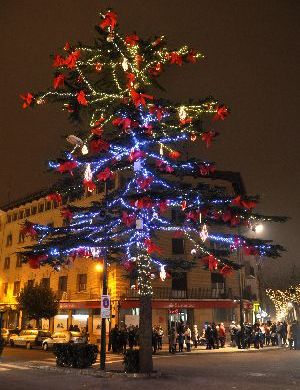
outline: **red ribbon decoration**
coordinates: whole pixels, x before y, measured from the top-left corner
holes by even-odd
[[[64,61],[63,65],[65,65],[70,69],[74,69],[76,65],[76,63],[80,56],[80,50],[75,50],[77,51],[72,52]]]
[[[158,121],[161,121],[162,117],[163,117],[164,109],[160,107],[156,106],[153,106],[149,108],[149,112],[152,114],[156,114]]]
[[[232,216],[231,219],[231,226],[234,227],[240,224],[241,222],[240,218],[237,216]]]
[[[66,51],[69,51],[71,48],[70,43],[67,41],[65,44],[64,48],[62,48]]]
[[[201,139],[205,142],[207,148],[211,146],[212,141],[215,136],[216,138],[217,133],[216,132],[211,130],[211,131],[206,132],[202,133]]]
[[[26,221],[25,221],[22,228],[20,230],[20,234],[25,236],[28,235],[32,238],[34,238],[36,237],[38,233],[37,232],[34,228],[34,224],[32,222]]]
[[[137,200],[132,200],[130,201],[131,205],[132,205],[139,209],[145,208],[147,209],[152,208],[154,204],[153,203],[152,199],[149,197],[144,197]]]
[[[186,216],[186,218],[195,221],[193,222],[197,222],[199,221],[200,211],[196,210],[191,210],[193,211],[188,212]]]
[[[224,105],[217,107],[217,111],[214,117],[213,116],[213,121],[215,121],[220,120],[218,119],[224,120],[229,114],[228,108]]]
[[[225,265],[220,269],[220,273],[224,276],[230,276],[228,275],[232,274],[233,270],[230,266],[226,265]]]
[[[168,202],[169,204],[168,200],[162,200],[164,201],[160,201],[158,204],[159,210],[161,214],[165,212],[166,210],[167,212],[168,206]]]
[[[24,101],[22,107],[23,109],[27,108],[32,104],[33,100],[33,95],[31,93],[27,93],[27,95],[26,96],[22,95],[20,95],[20,98]]]
[[[72,170],[76,168],[78,165],[77,161],[67,161],[65,162],[60,164],[56,170],[62,174],[62,173],[69,172],[72,174]]]
[[[190,50],[190,51],[187,56],[187,58],[186,58],[189,63],[195,63],[197,59],[196,54],[197,54],[195,50]]]
[[[104,181],[111,180],[114,176],[113,172],[111,172],[110,168],[106,167],[108,168],[103,169],[105,170],[101,172],[96,176],[99,181]]]
[[[141,177],[137,179],[137,183],[139,187],[143,190],[147,190],[151,185],[153,181],[153,177],[151,176],[145,178],[143,177]]]
[[[208,255],[210,256],[203,257],[202,260],[204,264],[208,266],[209,270],[212,271],[216,270],[218,266],[218,260],[212,255]]]
[[[95,139],[90,142],[90,144],[91,152],[94,154],[104,151],[105,152],[109,150],[110,144],[105,141],[101,139]]]
[[[135,75],[133,73],[127,72],[126,75],[127,82],[127,86],[128,88],[132,88],[132,86],[135,80]]]
[[[32,255],[29,257],[27,262],[31,269],[36,269],[40,268],[40,266],[41,262],[47,260],[48,256],[49,255],[43,254],[44,255],[39,254],[41,255]]]
[[[151,76],[157,77],[162,71],[162,65],[161,63],[157,63],[156,65],[150,68],[149,67],[149,72]]]
[[[257,203],[254,201],[250,201],[242,200],[240,195],[239,195],[231,201],[231,203],[233,206],[242,207],[247,209],[251,209],[255,207],[256,207]]]
[[[180,120],[180,124],[182,125],[186,125],[187,124],[192,123],[192,119],[190,116],[189,118],[183,119]]]
[[[54,60],[52,66],[55,67],[60,67],[65,65],[65,59],[61,56],[57,54],[54,56]]]
[[[55,202],[60,203],[62,202],[62,198],[61,194],[57,193],[53,193],[46,196],[46,198],[47,201],[57,201]]]
[[[160,170],[159,171],[163,172],[170,173],[174,172],[174,168],[170,166],[163,161],[159,160],[156,160],[155,165],[156,163],[156,167]]]
[[[137,34],[135,33],[131,34],[133,35],[128,35],[125,37],[125,41],[127,45],[132,46],[137,45],[137,43],[139,40],[139,38]]]
[[[64,87],[64,83],[65,77],[63,74],[59,74],[58,76],[54,78],[53,83],[53,85],[54,89],[58,89],[60,87]]]
[[[160,254],[161,254],[162,251],[161,248],[151,241],[151,239],[145,239],[144,243],[146,247],[148,253],[150,254],[154,252],[156,252]]]
[[[122,216],[122,222],[128,227],[132,226],[136,222],[136,218],[134,214],[127,214],[127,212],[123,211]]]
[[[148,99],[153,100],[153,96],[141,93],[136,92],[133,88],[130,88],[130,92],[132,100],[135,106],[138,107],[141,105],[144,106],[146,106],[146,100],[144,99]]]
[[[139,125],[138,124],[137,122],[132,120],[129,118],[117,118],[112,121],[113,126],[114,125],[120,127],[125,131],[131,128],[135,128]]]
[[[81,91],[77,93],[77,100],[79,103],[80,104],[86,106],[88,105],[88,101],[86,100],[86,96],[84,91],[82,89]]]
[[[129,161],[132,162],[133,162],[141,158],[145,157],[145,153],[143,151],[139,150],[133,150],[135,151],[131,151],[129,157]]]
[[[70,221],[73,217],[73,213],[71,211],[68,207],[63,207],[61,210],[61,215],[63,219],[68,220]]]
[[[243,246],[243,250],[246,256],[255,256],[259,255],[259,252],[255,247],[251,246]]]
[[[170,64],[177,64],[181,66],[182,64],[182,56],[176,52],[166,53],[166,57],[170,62]]]
[[[105,27],[110,27],[111,30],[115,30],[114,29],[117,23],[117,19],[118,15],[114,12],[112,11],[108,11],[104,16],[104,20],[101,22],[99,26],[103,29],[107,28]]]

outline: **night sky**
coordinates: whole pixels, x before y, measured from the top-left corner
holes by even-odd
[[[107,1],[93,0],[19,0],[0,1],[1,70],[0,87],[1,93],[0,192],[0,205],[16,199],[47,186],[54,175],[45,173],[47,159],[58,157],[60,150],[68,146],[63,136],[74,133],[74,129],[58,106],[48,105],[40,106],[33,110],[22,110],[19,93],[42,91],[52,83],[52,71],[50,55],[67,41],[88,43],[93,41],[95,34],[94,26],[100,21],[99,13],[111,5],[119,15],[119,25],[123,33],[130,33],[135,30],[141,37],[165,34],[170,48],[187,44],[203,53],[206,57],[195,65],[170,67],[161,80],[168,91],[164,96],[176,101],[212,95],[231,108],[231,116],[217,128],[221,133],[212,147],[208,151],[201,145],[201,156],[217,162],[217,169],[240,171],[249,194],[260,194],[262,199],[259,210],[267,214],[286,215],[292,218],[288,223],[267,225],[262,238],[271,238],[287,247],[288,251],[280,260],[266,261],[265,269],[273,281],[278,283],[290,277],[293,263],[299,264],[296,277],[300,283],[300,269],[299,256],[296,244],[299,238],[299,133],[299,32],[300,2],[296,0],[137,0]]]

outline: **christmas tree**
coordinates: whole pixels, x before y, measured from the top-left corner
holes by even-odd
[[[277,257],[283,248],[268,241],[248,238],[233,231],[241,226],[252,229],[261,221],[284,221],[281,217],[264,216],[253,212],[259,197],[231,196],[222,188],[204,183],[202,178],[215,178],[215,168],[214,163],[198,158],[186,158],[180,151],[185,144],[198,142],[209,148],[218,134],[212,127],[215,122],[225,120],[229,113],[228,107],[210,97],[192,102],[176,104],[154,96],[154,91],[160,89],[159,75],[170,66],[180,66],[195,62],[203,56],[187,46],[172,50],[167,47],[163,36],[147,40],[141,39],[135,32],[124,37],[118,32],[117,15],[113,10],[107,10],[96,29],[99,34],[92,46],[65,44],[61,54],[56,54],[53,59],[54,75],[53,87],[44,93],[22,95],[23,109],[50,102],[59,103],[66,110],[72,122],[81,123],[85,130],[71,135],[66,139],[73,146],[56,160],[49,163],[50,168],[62,175],[63,179],[59,181],[49,198],[59,202],[68,199],[70,203],[62,208],[62,216],[67,223],[60,227],[41,226],[27,221],[23,227],[23,233],[37,237],[38,243],[24,251],[25,260],[33,267],[49,264],[58,269],[71,259],[83,257],[104,258],[105,262],[118,261],[136,280],[135,287],[140,295],[140,349],[141,371],[146,372],[152,371],[151,342],[152,334],[151,311],[151,275],[156,272],[163,281],[169,271],[176,266],[187,267],[200,260],[211,272],[217,270],[225,276],[241,266],[230,259],[231,253],[242,249],[246,255]],[[167,259],[162,249],[155,240],[162,233],[174,237],[182,237],[193,244],[191,262]],[[99,201],[83,207],[76,206],[71,202],[88,192],[94,192],[99,185],[105,189]],[[176,218],[170,216],[172,209],[176,214]],[[227,233],[222,233],[227,226]]]

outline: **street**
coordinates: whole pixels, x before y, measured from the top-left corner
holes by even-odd
[[[153,378],[126,378],[117,376],[110,378],[102,378],[86,375],[82,375],[76,370],[69,375],[61,371],[49,371],[46,367],[55,366],[55,361],[52,353],[38,350],[31,350],[6,348],[2,358],[2,362],[0,366],[1,384],[11,390],[29,389],[33,390],[42,388],[46,390],[51,389],[55,386],[60,386],[63,380],[64,390],[89,389],[119,389],[122,385],[122,389],[131,389],[138,386],[144,389],[153,389],[159,387],[173,390],[184,386],[190,389],[199,389],[201,385],[208,390],[220,387],[224,390],[235,389],[251,390],[256,389],[279,390],[291,390],[300,388],[300,373],[299,369],[300,351],[291,351],[283,349],[223,353],[207,351],[207,353],[175,355],[158,355],[154,357],[155,370],[161,373],[161,377]],[[108,355],[107,370],[122,370],[122,355]],[[40,368],[31,368],[36,365]]]

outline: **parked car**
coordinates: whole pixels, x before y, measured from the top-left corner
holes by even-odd
[[[35,346],[42,346],[43,340],[47,338],[51,335],[51,333],[43,330],[33,329],[28,329],[26,330],[22,330],[19,335],[11,335],[9,339],[9,342],[12,347],[17,346],[24,346],[28,349],[30,349]]]
[[[1,331],[1,336],[4,340],[5,343],[8,343],[10,335],[9,329],[5,328],[2,328]]]
[[[54,332],[50,337],[43,340],[42,347],[45,351],[55,346],[55,344],[70,343],[85,343],[87,338],[83,336],[82,333],[78,332],[70,331],[65,330],[65,331]]]

